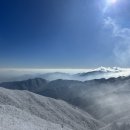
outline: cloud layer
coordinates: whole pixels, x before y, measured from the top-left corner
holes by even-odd
[[[113,38],[116,38],[115,49],[114,47],[113,52],[117,62],[118,62],[118,64],[122,66],[126,66],[130,65],[130,29],[128,28],[124,28],[117,24],[116,21],[111,18],[112,17],[108,17],[104,19],[104,22],[105,26],[111,29]]]

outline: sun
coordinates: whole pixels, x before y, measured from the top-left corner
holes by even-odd
[[[116,0],[107,0],[107,2],[109,5],[114,4],[118,1]]]
[[[116,5],[116,3],[117,5],[120,0],[103,0],[104,4],[103,13],[106,13],[111,7],[115,7]]]

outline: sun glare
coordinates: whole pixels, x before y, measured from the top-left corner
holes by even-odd
[[[117,6],[115,5],[120,1],[118,0],[104,0],[102,1],[106,3],[104,3],[103,13],[106,13],[108,9],[109,9],[113,6]]]
[[[107,0],[107,3],[110,4],[114,4],[118,1],[116,0]]]

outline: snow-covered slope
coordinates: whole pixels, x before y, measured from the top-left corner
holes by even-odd
[[[1,118],[0,119],[2,120],[4,118],[3,123],[5,123],[6,120],[9,120],[12,125],[8,124],[14,130],[13,128],[18,126],[16,125],[23,121],[24,121],[26,122],[25,125],[26,127],[29,128],[27,122],[25,121],[27,119],[29,119],[30,118],[30,127],[33,127],[31,125],[35,125],[33,122],[33,117],[31,117],[29,116],[34,116],[38,118],[39,119],[35,121],[36,125],[36,130],[38,130],[37,127],[37,126],[40,128],[42,127],[39,127],[39,123],[37,124],[38,120],[46,120],[48,123],[48,121],[56,124],[60,124],[60,126],[59,125],[54,127],[54,129],[49,128],[50,127],[52,127],[49,125],[47,126],[48,128],[48,130],[55,130],[55,127],[56,128],[62,126],[64,127],[63,130],[71,129],[74,130],[95,130],[103,125],[102,123],[96,120],[91,116],[87,113],[63,101],[41,96],[27,91],[14,90],[10,90],[2,88],[0,88],[0,105],[4,105],[4,107],[0,107],[1,114],[2,112],[3,114]],[[25,119],[24,118],[24,112],[28,113],[29,115],[25,116]],[[22,116],[21,118],[22,114],[18,115],[18,117],[17,116],[18,113],[22,113],[23,111],[23,118]],[[5,106],[9,105],[12,107],[7,107]],[[4,114],[3,110],[6,110]],[[18,118],[18,122],[15,120]],[[23,125],[24,123],[24,122],[21,124],[19,125]],[[6,114],[10,116],[8,116],[4,115]],[[21,111],[22,112],[17,112],[17,111]],[[4,116],[6,116],[6,118],[5,119]],[[47,125],[43,123],[45,126]],[[2,128],[2,123],[1,126]],[[13,119],[12,117],[13,115]],[[14,125],[13,123],[14,121]],[[52,126],[53,127],[53,123]]]
[[[13,106],[7,105],[0,105],[0,130],[62,130],[60,129],[67,130],[72,130],[64,126],[62,129],[62,125],[52,123],[43,119],[39,118],[36,116],[26,112]]]
[[[120,78],[101,79],[83,82],[79,81],[63,80],[57,80],[49,82],[45,80],[40,78],[27,80],[26,81],[14,82],[5,83],[1,84],[2,86],[3,87],[11,89],[28,90],[39,94],[45,96],[63,100],[67,101],[69,103],[79,107],[83,109],[90,114],[98,119],[106,122],[109,123],[124,116],[128,114],[127,110],[128,111],[130,112],[130,99],[129,101],[130,95],[130,87],[129,89],[130,81],[130,77],[118,77]]]
[[[101,129],[102,130],[129,130],[130,128],[129,121],[130,123],[130,86],[130,77],[118,77],[120,78],[101,79],[93,80],[84,82],[72,80],[57,80],[49,82],[43,79],[34,79],[25,81],[17,82],[5,83],[3,87],[6,87],[12,89],[26,89],[40,94],[45,96],[41,96],[27,91],[15,90],[11,90],[0,88],[0,105],[10,105],[27,113],[43,120],[49,122],[56,124],[60,124],[60,126],[64,126],[66,129],[79,130],[97,130]],[[69,103],[75,105],[75,107],[68,104]],[[105,122],[105,127],[101,122]],[[62,99],[60,100],[54,100],[56,99]],[[67,103],[61,100],[67,101]],[[11,86],[14,85],[15,87]],[[30,87],[28,86],[33,85]]]

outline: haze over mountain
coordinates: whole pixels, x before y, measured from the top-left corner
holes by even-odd
[[[127,77],[123,77],[104,79],[98,79],[87,81],[66,80],[58,79],[60,80],[48,81],[46,80],[41,78],[29,79],[30,80],[11,82],[1,83],[0,86],[3,87],[10,89],[27,90],[41,95],[44,96],[63,100],[86,112],[100,122],[104,122],[106,126],[100,130],[116,130],[116,128],[118,128],[117,130],[125,130],[124,127],[126,127],[126,130],[128,130],[129,126],[130,114],[130,87],[129,89],[130,83],[130,78],[129,76]]]
[[[0,130],[130,130],[130,0],[0,0]]]
[[[107,79],[113,77],[125,76],[129,76],[130,74],[130,69],[126,68],[112,67],[98,67],[100,68],[92,69],[8,69],[0,70],[0,82],[18,81],[25,80],[32,78],[42,78],[50,81],[58,79],[72,80],[76,80],[83,81],[95,79],[105,78]]]

